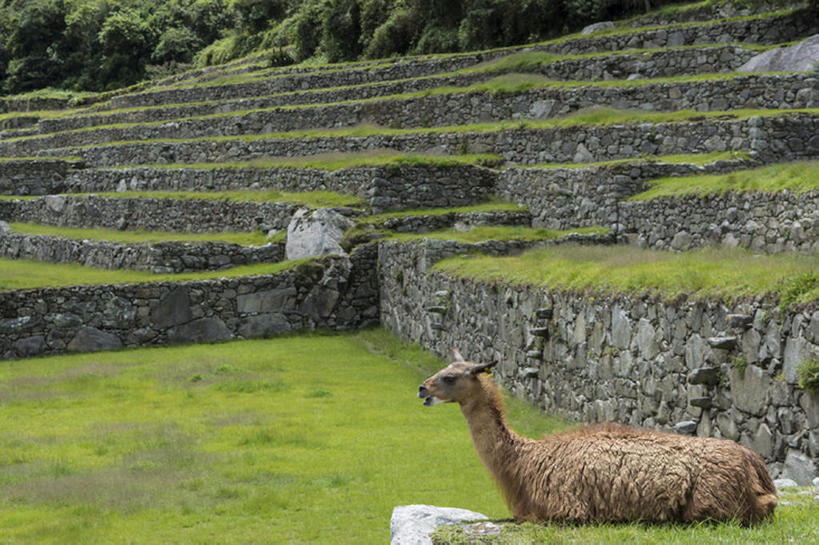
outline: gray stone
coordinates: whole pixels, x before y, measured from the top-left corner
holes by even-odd
[[[586,35],[601,31],[615,28],[614,22],[610,21],[603,21],[588,25],[581,30],[580,35]]]
[[[445,508],[426,505],[407,505],[394,508],[390,522],[390,545],[432,545],[429,534],[439,527],[447,525],[456,525],[466,521],[487,520],[486,516],[480,513],[458,508]]]
[[[586,147],[583,143],[577,145],[576,151],[573,157],[573,162],[578,163],[586,163],[594,161],[594,157]]]
[[[700,408],[705,409],[710,409],[713,403],[712,397],[702,396],[704,397],[696,397],[689,400],[690,405]]]
[[[792,384],[796,384],[799,379],[799,367],[809,356],[810,352],[808,343],[801,337],[796,337],[790,336],[785,345],[783,364],[783,370],[786,381]]]
[[[742,72],[794,71],[811,71],[819,61],[819,35],[814,35],[792,46],[772,49],[764,52],[752,58],[736,70]]]
[[[791,488],[795,488],[799,487],[799,484],[793,480],[788,478],[774,479],[774,485],[777,490],[781,490]]]
[[[5,221],[0,221],[0,234],[6,234],[11,232],[12,230],[9,224]]]
[[[64,210],[66,202],[64,197],[57,195],[47,195],[45,199],[46,208],[52,212],[56,213],[60,213]]]
[[[652,360],[659,354],[659,347],[656,338],[656,332],[650,321],[645,318],[640,318],[637,328],[637,345],[641,353],[642,357],[648,360]]]
[[[811,458],[804,453],[794,449],[789,449],[786,456],[782,473],[782,478],[791,479],[801,486],[806,486],[811,484],[813,480],[817,475],[815,463]]]
[[[674,431],[681,434],[692,435],[697,432],[697,423],[691,420],[687,420],[676,423],[673,427]]]
[[[155,309],[151,312],[151,320],[153,328],[162,329],[181,324],[190,321],[192,317],[189,298],[187,291],[183,286],[170,291]]]
[[[312,319],[316,321],[329,317],[336,305],[340,296],[339,292],[333,289],[316,286],[311,291],[300,306],[300,311]]]
[[[703,384],[711,386],[718,384],[720,377],[720,369],[715,367],[703,367],[695,369],[689,376],[687,381],[691,384]]]
[[[176,343],[189,343],[208,342],[225,341],[233,338],[233,334],[229,331],[224,323],[221,319],[214,317],[208,317],[195,320],[188,323],[176,326],[168,330],[168,341]]]
[[[615,307],[612,312],[612,326],[611,344],[616,347],[624,349],[629,347],[632,334],[632,327],[629,319],[626,313],[618,307]]]
[[[354,225],[353,221],[330,209],[319,209],[312,212],[307,209],[299,209],[293,216],[287,230],[286,255],[288,260],[322,256],[332,254],[346,255],[340,244],[345,231]]]
[[[261,312],[280,311],[284,309],[286,305],[297,293],[295,288],[289,287],[288,288],[278,289],[252,293],[237,296],[237,310],[241,313],[250,313]]]
[[[751,439],[751,448],[766,460],[772,458],[774,441],[773,435],[769,427],[763,422]]]
[[[736,368],[731,368],[730,381],[730,386],[732,398],[736,407],[741,410],[759,416],[763,415],[767,409],[768,401],[770,396],[769,391],[771,387],[771,377],[762,369],[754,365],[747,365],[742,373]]]
[[[708,344],[713,348],[725,350],[730,350],[734,348],[737,344],[737,337],[708,337]]]
[[[41,335],[36,335],[34,336],[28,337],[18,340],[14,345],[16,352],[22,357],[31,357],[42,353],[46,347],[45,338]]]
[[[692,243],[692,238],[689,232],[683,231],[679,231],[673,238],[670,245],[672,249],[680,251],[685,250],[690,248]]]
[[[272,313],[268,314],[261,314],[249,317],[245,321],[239,328],[238,333],[245,338],[268,337],[279,335],[287,332],[291,330],[291,325],[285,316],[279,313]]]
[[[747,314],[728,314],[727,317],[729,327],[734,328],[745,328],[749,326],[753,321],[753,317]]]
[[[108,333],[92,327],[81,327],[75,336],[68,344],[67,350],[71,352],[86,352],[117,349],[122,347],[122,343],[119,337],[111,333]]]

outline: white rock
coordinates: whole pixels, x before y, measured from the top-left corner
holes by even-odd
[[[12,230],[9,224],[5,221],[0,220],[0,234],[6,234],[11,232]]]
[[[55,195],[50,195],[45,197],[46,207],[53,212],[58,213],[62,212],[65,207],[65,201],[64,197]]]
[[[299,209],[294,215],[287,229],[286,256],[287,260],[335,254],[346,255],[339,243],[345,231],[354,225],[353,221],[330,209],[319,209],[312,212],[308,209]]]
[[[819,477],[815,477],[812,482],[813,486],[819,488]]]
[[[819,35],[814,35],[792,46],[768,50],[752,58],[736,70],[743,72],[788,71],[811,71],[819,61]]]
[[[407,505],[394,508],[390,523],[391,545],[431,545],[430,533],[441,526],[458,524],[465,521],[487,520],[486,516],[480,513],[458,508],[449,508],[424,505]]]
[[[774,484],[777,490],[780,490],[790,488],[795,488],[799,486],[794,480],[785,478],[781,478],[783,479],[778,479],[774,480]]]
[[[583,28],[580,33],[581,35],[585,35],[604,30],[611,29],[615,27],[614,23],[611,21],[604,21],[589,25]]]

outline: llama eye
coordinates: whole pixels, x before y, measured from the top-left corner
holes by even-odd
[[[442,377],[442,381],[447,384],[451,384],[455,383],[456,377],[451,375],[447,375]]]

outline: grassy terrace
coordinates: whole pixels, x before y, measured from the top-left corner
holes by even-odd
[[[722,120],[726,119],[743,120],[753,117],[781,117],[794,114],[819,115],[819,108],[809,108],[785,110],[747,109],[739,110],[702,112],[691,110],[680,110],[673,112],[651,112],[602,108],[593,108],[579,111],[568,116],[543,120],[512,120],[439,127],[398,129],[367,125],[334,129],[315,129],[274,133],[192,138],[169,138],[121,141],[65,147],[66,150],[79,150],[107,146],[184,142],[252,142],[277,139],[304,139],[362,137],[381,135],[392,136],[419,134],[444,134],[485,133],[527,129],[542,130],[586,126],[636,125],[646,123],[679,123],[701,121],[711,119]],[[13,142],[23,139],[7,139],[2,142]]]
[[[171,241],[192,242],[220,242],[237,244],[247,246],[261,246],[266,244],[270,241],[265,234],[260,232],[248,233],[235,232],[215,233],[183,233],[156,231],[122,231],[110,229],[98,228],[91,229],[68,227],[59,227],[29,223],[13,222],[9,224],[13,232],[30,235],[41,235],[80,240],[108,241],[129,244],[140,244]]]
[[[719,195],[728,192],[747,192],[752,191],[775,192],[785,190],[795,193],[802,193],[810,191],[819,191],[819,161],[805,161],[792,163],[778,164],[756,169],[738,171],[726,174],[655,179],[647,182],[651,187],[645,192],[632,196],[628,200],[641,201],[667,197],[677,197],[683,195]]]
[[[206,170],[225,169],[238,169],[309,168],[330,171],[361,167],[420,166],[450,167],[467,165],[496,166],[504,162],[500,156],[492,154],[468,154],[453,156],[447,156],[427,154],[406,154],[390,150],[375,150],[356,153],[328,153],[298,157],[272,157],[244,161],[217,163],[170,164],[121,165],[114,168],[121,169],[140,167],[168,170],[185,169],[202,169]]]
[[[628,164],[654,163],[673,164],[689,164],[701,166],[710,164],[720,161],[748,160],[749,156],[747,151],[733,151],[668,155],[648,156],[586,163],[543,163],[523,166],[514,168],[548,169],[567,168],[571,169],[578,168],[601,168],[609,166]]]
[[[114,270],[97,269],[76,264],[60,264],[42,263],[38,261],[0,258],[0,291],[41,288],[54,288],[72,286],[110,284],[126,284],[156,282],[176,282],[210,280],[267,274],[275,274],[299,265],[305,260],[294,260],[277,263],[246,265],[218,271],[209,271],[193,273],[167,274],[154,274],[148,271]]]
[[[470,206],[446,208],[431,208],[406,210],[369,215],[356,219],[357,224],[361,226],[368,225],[377,225],[391,219],[424,216],[438,216],[450,214],[457,214],[472,213],[505,211],[516,212],[526,211],[527,209],[514,203],[494,199],[483,204]]]
[[[270,190],[238,190],[236,191],[210,192],[178,191],[142,191],[79,193],[64,194],[67,198],[93,196],[112,198],[142,198],[192,200],[223,200],[235,202],[271,202],[301,204],[312,208],[331,207],[364,207],[364,202],[358,197],[327,191],[321,191],[293,193]],[[16,196],[0,195],[0,200],[32,200],[44,197],[38,196]]]
[[[30,137],[22,137],[6,141],[52,135],[81,133],[95,130],[120,129],[139,127],[156,127],[169,123],[196,120],[222,119],[273,111],[296,111],[326,107],[400,100],[409,100],[432,96],[477,93],[509,94],[520,93],[536,89],[576,89],[585,87],[592,88],[635,87],[671,83],[677,83],[729,81],[738,77],[752,78],[767,75],[786,75],[787,73],[770,72],[751,74],[706,74],[650,79],[598,81],[554,81],[537,74],[502,74],[487,81],[464,87],[442,87],[413,92],[317,104],[302,104],[243,110],[148,122],[119,123],[96,125]]]
[[[209,543],[232,544],[265,543],[375,544],[389,541],[389,518],[394,505],[421,503],[463,506],[501,519],[510,515],[475,453],[463,418],[455,406],[424,408],[416,395],[418,383],[445,364],[422,350],[404,345],[380,329],[345,335],[317,335],[181,347],[130,350],[0,362],[0,404],[5,416],[0,445],[0,526],[5,543],[46,545],[62,543]],[[568,427],[565,422],[545,417],[520,401],[509,398],[510,424],[524,435],[537,436]]]
[[[432,268],[437,271],[487,282],[496,282],[547,287],[563,291],[586,291],[596,293],[650,293],[669,299],[685,296],[695,299],[715,297],[731,300],[760,295],[778,296],[781,305],[819,301],[819,255],[795,255],[757,256],[745,251],[709,249],[682,253],[651,251],[630,247],[561,246],[531,251],[519,256],[505,257],[455,257],[440,262]]]

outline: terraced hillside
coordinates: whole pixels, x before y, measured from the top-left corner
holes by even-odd
[[[262,337],[315,328],[349,329],[378,324],[441,355],[455,344],[471,359],[500,359],[499,381],[547,410],[583,420],[608,420],[738,440],[761,452],[773,473],[806,482],[815,475],[819,444],[819,90],[815,72],[748,73],[735,71],[754,55],[819,33],[819,21],[799,8],[742,17],[697,20],[696,10],[632,20],[600,32],[500,50],[307,67],[267,68],[261,58],[196,72],[107,96],[76,109],[0,113],[0,247],[0,354],[7,359],[74,351]],[[343,254],[288,261],[288,225],[303,209],[344,217]]]

